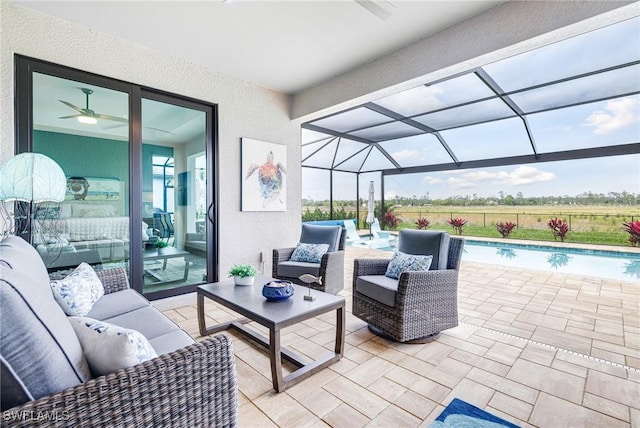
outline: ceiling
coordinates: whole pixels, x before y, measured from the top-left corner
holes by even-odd
[[[354,69],[505,2],[484,0],[460,1],[356,0],[290,1],[209,0],[188,2],[182,1],[34,1],[12,0],[17,4],[144,46],[176,56],[220,72],[284,93],[293,94]]]

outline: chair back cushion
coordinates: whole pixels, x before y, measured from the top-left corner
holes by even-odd
[[[342,226],[326,226],[303,224],[302,227],[302,231],[299,243],[324,244],[329,244],[328,252],[334,252],[339,250],[342,232]]]
[[[90,371],[79,342],[65,314],[54,298],[46,268],[37,251],[22,238],[11,236],[0,242],[0,354],[2,358],[2,378],[0,379],[3,411],[5,405],[12,406],[24,403],[25,398],[32,397],[36,399],[84,382],[91,378]]]
[[[440,270],[447,269],[447,262],[449,247],[450,236],[447,232],[439,231],[428,231],[422,230],[403,229],[399,233],[398,251],[409,254],[420,255],[432,255],[433,259],[429,270]]]

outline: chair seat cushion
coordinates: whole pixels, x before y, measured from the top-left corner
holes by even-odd
[[[166,354],[195,343],[193,338],[183,330],[178,329],[157,337],[150,340],[150,342],[155,351],[160,355]]]
[[[116,325],[122,327],[136,330],[143,334],[147,339],[151,340],[155,338],[179,329],[177,325],[151,305],[103,320]]]
[[[300,276],[304,274],[310,274],[316,277],[320,275],[320,263],[297,262],[295,261],[286,261],[278,264],[277,271],[278,277],[298,278]]]
[[[356,292],[360,293],[372,299],[391,307],[395,307],[395,301],[398,284],[398,280],[390,278],[384,275],[365,275],[363,276],[359,276],[356,281]]]

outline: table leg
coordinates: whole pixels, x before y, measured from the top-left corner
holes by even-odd
[[[206,329],[204,311],[204,295],[197,293],[197,315],[200,335],[203,336],[207,335]]]
[[[344,354],[345,328],[345,322],[346,324],[345,315],[345,310],[344,306],[337,309],[336,314],[336,328],[335,349],[335,353],[342,357]]]
[[[285,386],[283,381],[280,346],[280,331],[274,327],[270,328],[269,350],[271,365],[272,382],[274,389],[278,392],[284,391]]]
[[[190,261],[189,261],[187,256],[185,256],[184,259],[185,266],[184,270],[183,281],[187,281],[188,279],[189,270],[190,266]]]

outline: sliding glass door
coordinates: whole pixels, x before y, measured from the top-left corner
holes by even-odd
[[[63,203],[41,205],[37,208],[31,238],[52,276],[63,276],[82,261],[101,269],[126,268],[132,287],[152,299],[193,291],[197,284],[218,280],[217,250],[215,167],[215,106],[198,101],[156,91],[128,83],[16,55],[17,84],[16,121],[16,152],[35,152],[45,154],[60,165],[67,179],[67,193]]]

